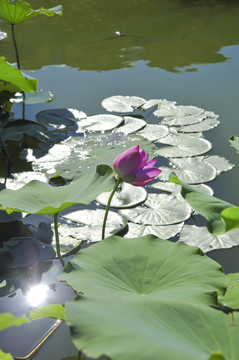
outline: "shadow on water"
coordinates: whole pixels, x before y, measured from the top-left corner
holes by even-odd
[[[37,69],[50,64],[63,64],[83,70],[93,70],[100,71],[132,67],[133,62],[140,60],[147,61],[147,66],[164,69],[171,72],[177,72],[178,67],[190,66],[194,64],[217,63],[228,61],[227,57],[219,53],[222,47],[238,44],[239,40],[239,5],[237,1],[208,0],[194,1],[179,0],[171,1],[138,0],[113,2],[109,0],[73,1],[64,0],[60,2],[63,6],[65,16],[53,18],[51,22],[45,17],[41,16],[29,22],[18,25],[17,39],[22,56],[22,66],[26,69]],[[7,57],[10,61],[15,61],[10,37],[0,42],[0,53]],[[37,0],[33,3],[35,8],[42,6],[50,7],[56,5],[55,1]],[[9,32],[10,28],[3,22],[0,29]],[[115,32],[122,32],[124,36],[118,36]],[[195,64],[193,68],[187,71],[196,71]],[[31,32],[31,40],[29,41],[29,28]]]

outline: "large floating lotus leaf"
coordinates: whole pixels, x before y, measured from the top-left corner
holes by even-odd
[[[95,210],[81,210],[70,213],[61,217],[65,218],[63,219],[70,220],[78,225],[70,225],[70,223],[67,224],[67,227],[64,227],[64,236],[69,236],[78,240],[84,240],[90,242],[96,242],[101,240],[102,234],[102,226],[105,214],[105,210],[99,209]],[[108,215],[106,226],[106,237],[110,236],[119,232],[123,230],[127,224],[127,219],[115,212],[110,211]],[[61,234],[62,227],[59,227],[59,233]]]
[[[113,170],[109,167],[105,165],[101,165],[96,168],[96,173],[83,176],[80,179],[69,185],[56,187],[34,180],[17,190],[12,190],[8,189],[0,191],[0,199],[1,209],[8,211],[6,212],[17,211],[30,213],[49,214],[55,214],[69,207],[74,204],[79,203],[89,204],[101,193],[104,191],[108,191],[112,188],[114,183],[113,174]]]
[[[170,178],[170,182],[181,184],[181,194],[185,200],[189,203],[190,206],[194,209],[208,221],[207,226],[210,232],[214,235],[220,235],[224,233],[226,229],[225,227],[225,223],[221,216],[222,210],[226,209],[233,206],[233,205],[229,203],[217,198],[213,196],[210,196],[202,192],[197,190],[191,186],[179,180],[175,175]]]
[[[121,126],[113,130],[113,132],[120,133],[128,134],[139,131],[141,129],[146,126],[146,121],[141,118],[137,117],[129,116],[124,116],[124,121],[123,126],[121,123]]]
[[[78,129],[76,133],[88,131],[104,131],[111,130],[118,126],[123,122],[124,118],[120,116],[108,114],[100,114],[96,115],[90,116],[85,119],[81,120],[77,123],[78,127]]]
[[[136,187],[130,184],[124,183],[123,182],[121,189],[117,191],[114,195],[110,206],[113,208],[127,208],[139,205],[145,201],[147,197],[147,191],[142,187]],[[111,192],[104,192],[97,197],[96,200],[99,204],[106,206]]]
[[[230,170],[235,166],[228,161],[228,160],[223,157],[217,156],[218,155],[214,155],[212,156],[206,156],[203,158],[202,159],[203,161],[208,163],[212,165],[216,170],[218,175],[222,172],[224,172]]]
[[[224,296],[219,296],[219,302],[223,305],[227,307],[229,307],[233,309],[239,309],[239,274],[237,273],[232,273],[226,275],[228,281],[228,285],[226,293],[225,292]]]
[[[158,155],[166,157],[189,157],[203,154],[209,151],[212,147],[211,143],[207,140],[186,135],[178,134],[171,134],[163,138],[157,140],[160,144],[172,145],[159,148],[154,152]]]
[[[153,124],[148,124],[144,129],[139,132],[138,131],[138,135],[142,136],[150,141],[154,141],[164,137],[168,135],[169,133],[169,128],[165,126],[161,125]]]
[[[143,104],[142,109],[145,110],[146,110],[153,107],[157,105],[157,109],[158,109],[165,106],[173,106],[177,103],[173,101],[169,101],[165,99],[150,99]],[[157,111],[156,109],[155,113]]]
[[[50,9],[45,9],[42,7],[36,10],[32,9],[29,3],[21,1],[22,0],[16,0],[13,2],[8,1],[10,0],[0,0],[0,18],[7,21],[12,24],[17,24],[23,22],[36,16],[40,14],[43,14],[49,16],[54,16],[55,14],[62,15],[62,6],[60,5]]]
[[[206,306],[201,306],[185,303],[176,303],[156,301],[140,294],[132,300],[127,297],[123,300],[119,298],[112,299],[89,296],[77,298],[74,302],[66,304],[66,317],[68,325],[71,329],[73,342],[78,350],[82,350],[89,356],[95,358],[102,354],[107,354],[111,360],[146,360],[156,360],[160,353],[160,360],[176,359],[181,360],[237,360],[239,351],[238,337],[239,333],[239,316],[237,312],[232,316]],[[114,339],[121,339],[120,343]]]
[[[0,80],[11,84],[17,87],[16,91],[21,90],[19,91],[35,92],[37,89],[37,83],[38,83],[37,79],[26,79],[21,71],[13,66],[7,63],[4,57],[0,57]],[[1,8],[1,2],[0,4],[0,10]]]
[[[97,357],[104,353],[113,360],[134,359],[146,360],[157,359],[160,353],[160,359],[207,360],[213,350],[218,350],[218,344],[215,339],[215,330],[218,324],[217,310],[210,309],[210,305],[216,304],[216,292],[218,288],[224,294],[226,287],[225,277],[220,266],[201,253],[197,248],[192,248],[180,243],[172,243],[158,238],[152,235],[143,237],[128,239],[113,236],[80,252],[65,266],[64,271],[59,278],[84,295],[66,304],[65,320],[71,328],[73,341],[77,348],[84,351],[89,357]]]
[[[216,127],[220,122],[221,121],[217,120],[218,117],[219,116],[212,113],[214,115],[207,117],[200,122],[192,125],[183,126],[177,127],[177,131],[179,132],[188,133],[194,133],[207,131]],[[206,113],[208,113],[207,111]]]
[[[133,112],[135,108],[137,108],[143,105],[146,101],[145,99],[139,97],[133,96],[125,96],[117,95],[104,99],[101,104],[107,111],[122,112]]]
[[[232,135],[231,137],[230,135],[229,141],[231,145],[231,146],[235,148],[237,153],[239,153],[239,135]]]
[[[204,114],[204,110],[193,106],[181,106],[173,105],[175,106],[161,107],[163,108],[157,110],[154,114],[159,117],[163,116],[162,124],[167,125],[174,126],[178,126],[192,124],[200,122],[205,116]]]
[[[143,206],[125,210],[120,210],[120,213],[125,216],[131,221],[135,223],[147,225],[166,225],[175,224],[183,221],[189,218],[191,213],[191,208],[182,198],[171,195],[163,194],[149,194],[148,197]]]
[[[144,236],[147,235],[152,234],[165,240],[175,236],[177,234],[182,230],[184,222],[181,223],[169,225],[159,226],[141,225],[133,223],[128,223],[128,230],[127,234],[124,235],[124,237],[128,238]]]
[[[136,135],[113,134],[105,135],[90,135],[82,138],[82,142],[79,138],[72,138],[64,144],[71,145],[71,155],[63,160],[59,165],[55,166],[55,172],[63,177],[67,179],[74,179],[74,180],[87,173],[91,173],[95,171],[96,165],[103,163],[112,166],[116,157],[127,149],[135,145],[138,145],[145,150],[145,152],[149,153],[150,158],[153,158],[153,153],[156,147],[153,143],[148,141],[148,140]],[[74,162],[74,168],[72,165]]]
[[[180,159],[170,159],[170,162],[173,166],[173,168],[165,167],[163,166],[159,168],[163,171],[160,175],[160,179],[163,181],[169,180],[170,174],[173,172],[183,181],[190,184],[195,184],[207,182],[215,179],[217,174],[216,170],[213,166],[206,162],[200,161],[200,158],[184,158]]]
[[[207,227],[198,227],[194,225],[185,225],[180,235],[180,240],[189,245],[194,246],[200,247],[204,252],[208,252],[213,250],[218,249],[230,248],[234,246],[239,245],[239,229],[236,229],[221,235],[214,235],[208,231]]]
[[[14,317],[12,314],[8,313],[1,313],[0,316],[0,331],[1,331],[12,326],[19,326],[23,324],[24,323],[28,323],[29,321],[26,316],[18,317]]]
[[[87,115],[83,112],[75,109],[66,109],[62,108],[64,109],[52,109],[40,111],[40,112],[36,114],[36,120],[42,124],[50,126],[54,128],[63,129],[67,128],[71,128],[75,129],[77,126],[76,122],[80,119],[84,119]]]

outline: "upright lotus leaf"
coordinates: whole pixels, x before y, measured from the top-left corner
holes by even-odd
[[[37,90],[37,83],[38,83],[37,79],[29,78],[25,78],[22,72],[18,69],[11,65],[7,63],[5,58],[4,57],[0,57],[0,80],[11,84],[15,86],[17,88],[13,90],[15,91],[19,91],[36,92]],[[1,2],[0,4],[0,12],[1,10]]]
[[[0,350],[0,360],[14,360],[14,359],[11,355],[10,353],[5,353]]]
[[[231,137],[230,135],[229,141],[232,147],[234,147],[237,153],[239,153],[239,135],[232,135]]]
[[[162,360],[174,359],[191,360],[208,359],[212,351],[218,350],[218,345],[214,338],[213,328],[218,318],[218,312],[209,307],[217,302],[216,291],[225,292],[226,286],[225,277],[219,265],[208,258],[196,248],[192,248],[180,243],[172,243],[158,238],[152,235],[143,237],[128,239],[112,236],[95,245],[81,251],[65,267],[59,278],[84,295],[66,304],[66,321],[71,329],[73,341],[77,348],[90,357],[97,357],[103,354],[109,356],[112,360],[133,359],[146,360],[158,359],[159,353]]]
[[[239,228],[239,207],[229,207],[225,209],[220,214],[225,223],[226,231],[229,231],[234,229]]]
[[[62,6],[60,5],[53,8],[47,9],[46,9],[42,7],[36,10],[32,9],[29,3],[19,0],[15,0],[14,2],[7,0],[0,0],[0,18],[7,21],[12,24],[17,24],[28,20],[40,14],[43,14],[49,16],[54,16],[55,14],[60,15],[62,15]]]
[[[181,194],[185,200],[189,203],[194,210],[208,220],[207,225],[208,229],[212,234],[217,235],[223,234],[226,230],[225,223],[221,215],[222,210],[226,209],[234,206],[229,203],[215,197],[206,194],[185,183],[180,181],[176,176],[172,176],[169,182],[180,184],[181,186]]]
[[[0,192],[0,201],[1,209],[8,212],[17,211],[30,213],[47,214],[55,214],[75,204],[80,203],[89,204],[102,192],[112,189],[114,182],[113,170],[109,167],[105,165],[98,165],[95,174],[85,175],[78,180],[71,184],[66,186],[54,187],[45,183],[35,180],[30,182],[18,190],[5,189]]]
[[[24,323],[28,323],[29,321],[26,316],[18,317],[14,317],[12,314],[8,313],[1,313],[0,316],[0,331],[1,331],[12,326],[19,326],[23,324]]]

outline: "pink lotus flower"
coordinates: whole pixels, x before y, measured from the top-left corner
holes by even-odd
[[[148,161],[149,154],[144,151],[144,149],[139,149],[139,145],[135,145],[118,156],[114,161],[113,166],[117,174],[118,174],[122,181],[129,183],[135,186],[143,186],[153,181],[162,171],[154,166],[157,160],[155,159]]]

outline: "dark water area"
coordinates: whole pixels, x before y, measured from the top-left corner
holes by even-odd
[[[239,1],[213,0],[190,1],[182,0],[123,0],[119,1],[105,0],[62,0],[33,0],[30,5],[36,9],[42,6],[49,8],[59,4],[63,4],[63,16],[48,17],[39,16],[25,23],[16,25],[16,35],[20,53],[21,65],[24,72],[38,79],[39,83],[38,89],[48,90],[56,95],[52,103],[28,105],[26,109],[26,118],[34,121],[36,113],[44,109],[72,108],[82,110],[89,115],[106,112],[101,105],[102,99],[114,95],[132,95],[150,99],[165,99],[175,101],[180,105],[193,105],[219,114],[220,126],[205,133],[205,137],[212,143],[213,147],[210,153],[224,157],[235,165],[233,169],[220,175],[208,185],[214,189],[215,196],[239,206],[238,180],[239,176],[239,156],[229,144],[228,139],[231,134],[239,134],[238,105],[239,83]],[[60,325],[33,358],[39,360],[47,359],[58,360],[68,355],[75,354],[75,350],[70,341],[68,330]],[[55,321],[42,322],[33,330],[27,324],[23,335],[17,327],[11,349],[21,356],[31,350],[32,344],[36,344],[53,325]],[[49,270],[41,273],[37,283],[45,284],[56,283],[56,291],[51,289],[43,304],[70,300],[74,294],[64,285],[55,281],[60,269],[59,264],[53,260]],[[31,305],[27,301],[23,289],[18,288],[13,296],[0,298],[0,312],[12,311],[15,316],[30,311]],[[209,256],[219,262],[227,272],[239,272],[239,247],[229,249],[212,251]],[[4,56],[10,62],[16,62],[10,34],[10,26],[4,22],[0,22],[0,29],[8,33],[8,38],[0,42],[0,56]],[[17,119],[21,113],[21,104],[15,104],[12,109]],[[59,345],[59,339],[68,339],[64,344]],[[6,330],[6,337],[11,335]]]

